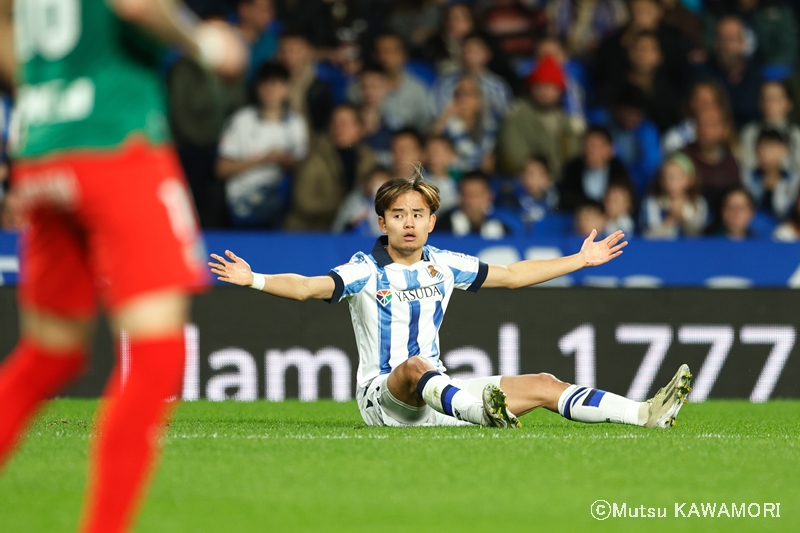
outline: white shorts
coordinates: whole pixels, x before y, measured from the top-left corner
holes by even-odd
[[[389,374],[382,374],[372,380],[366,388],[359,389],[357,393],[357,402],[362,418],[368,426],[469,426],[474,424],[437,412],[429,406],[414,407],[397,400],[390,392],[386,384]],[[484,378],[476,378],[467,380],[455,379],[450,380],[453,386],[468,392],[477,398],[481,400],[483,390],[487,384],[500,385],[501,375]]]

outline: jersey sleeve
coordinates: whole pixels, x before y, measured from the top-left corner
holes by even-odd
[[[367,283],[373,274],[367,262],[367,258],[363,253],[359,252],[352,257],[348,263],[333,268],[327,275],[333,279],[335,284],[335,289],[329,303],[335,303],[340,301],[344,298],[355,295],[361,291]]]
[[[480,261],[477,257],[459,253],[446,251],[440,251],[437,258],[437,262],[440,262],[448,267],[454,276],[454,287],[461,290],[466,290],[472,292],[477,292],[483,284],[488,274],[488,265]]]

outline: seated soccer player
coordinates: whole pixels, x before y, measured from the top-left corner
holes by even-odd
[[[517,417],[541,406],[568,419],[585,422],[609,422],[654,427],[671,427],[690,390],[690,369],[683,364],[669,383],[650,400],[640,403],[602,390],[565,383],[546,373],[517,376],[495,376],[465,380],[448,378],[440,358],[438,331],[454,288],[474,292],[482,288],[520,288],[540,283],[587,267],[601,265],[619,256],[627,243],[621,230],[595,243],[596,231],[592,231],[577,254],[556,259],[523,261],[508,265],[488,265],[471,256],[435,248],[425,243],[436,222],[436,211],[440,204],[437,188],[419,175],[411,179],[392,179],[379,188],[374,204],[382,232],[371,253],[357,252],[348,263],[335,268],[325,276],[307,277],[294,274],[265,275],[252,272],[249,264],[228,250],[223,257],[212,253],[211,271],[222,281],[252,288],[280,297],[301,300],[316,298],[333,303],[345,299],[349,303],[359,354],[356,397],[363,420],[371,426],[438,425],[476,425],[514,428],[521,426]]]

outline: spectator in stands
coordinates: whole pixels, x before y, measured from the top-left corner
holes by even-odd
[[[365,21],[370,21],[384,18],[384,3],[379,1],[367,2],[361,2],[350,0],[340,0],[336,1],[324,0],[284,0],[277,3],[282,12],[282,17],[287,27],[299,29],[308,36],[309,42],[317,51],[320,56],[330,56],[336,45],[341,35],[355,32],[359,25],[364,25]],[[360,30],[369,32],[370,27],[369,22]],[[377,14],[371,7],[377,7]]]
[[[720,84],[712,80],[698,81],[692,86],[685,106],[684,119],[678,124],[667,131],[662,137],[662,147],[663,153],[671,153],[681,149],[696,140],[696,116],[702,110],[714,107],[720,110],[724,116],[729,117],[729,123],[733,123],[730,105],[727,94]]]
[[[714,51],[712,57],[699,67],[695,75],[700,79],[714,79],[722,85],[729,97],[733,111],[735,123],[739,127],[758,118],[758,95],[762,80],[761,65],[753,58],[747,58],[745,54],[746,46],[745,28],[741,20],[734,16],[725,16],[717,23]]]
[[[433,102],[435,114],[440,115],[453,100],[456,87],[465,76],[477,79],[487,108],[494,116],[495,120],[499,120],[503,117],[511,102],[511,91],[505,80],[498,75],[490,71],[488,67],[492,54],[484,36],[476,32],[465,36],[462,42],[462,58],[460,70],[440,76],[433,88]]]
[[[544,10],[528,2],[524,5],[520,0],[491,0],[486,8],[480,12],[480,17],[488,33],[495,38],[504,56],[513,62],[530,56],[534,53],[538,40],[545,35],[547,27],[547,17]]]
[[[372,149],[380,165],[391,166],[391,142],[392,132],[400,128],[400,121],[385,110],[385,100],[388,89],[388,81],[385,70],[377,64],[367,64],[358,76],[359,111],[361,120],[364,125],[364,134],[363,143]]]
[[[743,21],[748,35],[748,46],[746,52],[758,59],[759,63],[771,66],[793,67],[798,59],[797,53],[799,44],[797,25],[790,6],[783,0],[732,0],[728,2],[718,2],[704,8],[705,28],[705,43],[709,49],[713,45],[715,36],[713,28],[725,16],[734,16]]]
[[[404,128],[392,134],[391,145],[392,165],[391,169],[393,177],[409,179],[416,175],[417,168],[422,162],[424,155],[424,141],[419,132],[412,128]]]
[[[236,9],[238,17],[237,26],[239,33],[248,45],[250,52],[250,65],[246,74],[246,79],[252,82],[260,65],[273,59],[276,54],[278,47],[277,29],[274,20],[274,10],[272,0],[237,0]]]
[[[566,77],[566,87],[562,101],[564,110],[569,117],[574,131],[582,135],[586,128],[586,116],[585,112],[587,95],[586,84],[587,71],[584,63],[571,57],[567,54],[563,44],[558,38],[545,36],[539,40],[536,53],[536,62],[546,56],[552,57],[562,68]],[[531,71],[536,67],[535,62],[530,69],[525,71],[522,77],[527,79]]]
[[[597,87],[614,85],[614,81],[624,78],[626,70],[629,66],[628,59],[631,48],[637,36],[643,32],[655,33],[659,41],[665,78],[676,87],[682,85],[687,63],[688,46],[684,41],[680,33],[668,26],[662,24],[663,11],[659,0],[629,0],[631,17],[627,25],[606,38],[599,47],[594,62],[594,80]]]
[[[394,3],[391,11],[386,20],[387,29],[399,35],[403,40],[405,47],[413,52],[423,46],[439,29],[442,14],[439,0],[399,0]]]
[[[292,209],[287,217],[285,227],[290,230],[302,230],[325,231],[329,229],[340,206],[349,192],[363,186],[370,172],[376,166],[376,160],[371,150],[361,143],[363,129],[357,109],[350,105],[341,105],[334,108],[328,135],[319,137],[313,145],[307,157],[297,169],[292,195]]]
[[[693,163],[684,153],[673,153],[662,166],[658,179],[654,182],[650,194],[643,200],[641,208],[641,224],[643,233],[646,237],[674,239],[681,236],[698,236],[704,231],[708,218],[708,205],[701,193],[700,183]]]
[[[308,147],[308,132],[304,121],[299,115],[288,109],[289,91],[289,74],[286,68],[277,63],[266,63],[259,68],[256,77],[256,90],[258,105],[246,107],[234,114],[219,143],[219,156],[216,167],[217,176],[224,181],[230,222],[233,227],[271,228],[280,228],[285,210],[281,187],[286,173],[293,170],[298,162],[305,157]]]
[[[463,2],[451,2],[445,8],[442,27],[439,32],[429,39],[420,51],[422,58],[434,64],[439,75],[443,76],[448,74],[461,72],[463,64],[463,40],[469,35],[480,31],[469,3]],[[491,51],[488,69],[503,78],[507,83],[512,84],[516,82],[515,75],[495,41],[490,35],[482,33],[484,41]]]
[[[702,20],[679,0],[659,0],[663,11],[662,23],[666,26],[671,28],[679,32],[683,35],[685,41],[693,52],[703,52],[703,25]]]
[[[753,200],[743,187],[735,187],[727,192],[722,198],[719,221],[716,225],[712,226],[708,233],[710,235],[724,237],[730,240],[740,240],[751,239],[756,237],[751,227],[755,214],[755,206]]]
[[[578,133],[574,130],[572,122],[561,106],[561,102],[566,86],[566,77],[563,70],[556,60],[547,56],[541,59],[527,79],[531,97],[517,99],[509,110],[502,123],[498,148],[501,169],[506,173],[512,175],[519,174],[528,158],[537,152],[546,154],[554,174],[559,175],[565,163],[578,154],[580,142]]]
[[[728,123],[720,110],[712,107],[707,109],[701,110],[697,117],[697,140],[687,146],[682,150],[691,160],[701,181],[703,194],[708,203],[711,213],[716,213],[719,206],[722,195],[729,189],[740,185],[741,174],[739,165],[734,156],[732,149],[734,145],[735,131],[732,125]]]
[[[347,232],[373,236],[378,236],[382,235],[378,222],[377,215],[374,208],[374,201],[377,190],[384,183],[392,178],[388,169],[381,166],[376,166],[370,172],[364,185],[355,189],[348,194],[338,211],[330,229],[335,233]]]
[[[467,172],[462,178],[459,184],[460,190],[460,198],[459,207],[438,217],[435,230],[442,232],[449,232],[456,236],[465,236],[470,235],[477,236],[487,239],[497,239],[507,237],[518,233],[520,228],[513,214],[493,207],[493,194],[486,176],[480,172]]]
[[[770,215],[776,220],[784,220],[794,205],[800,189],[800,176],[789,167],[789,143],[784,133],[778,130],[770,129],[763,129],[758,136],[756,147],[756,167],[745,168],[742,181],[745,188],[754,200],[757,210]]]
[[[290,74],[290,109],[304,118],[310,131],[317,133],[324,132],[328,126],[333,106],[333,98],[329,87],[317,77],[314,60],[314,50],[307,37],[303,33],[286,32],[281,35],[279,43],[279,58],[281,62],[288,70]]]
[[[497,135],[497,122],[482,92],[479,80],[474,77],[464,77],[457,83],[453,101],[444,109],[431,128],[431,135],[443,135],[449,138],[455,147],[458,167],[463,171],[481,170],[490,174],[494,168],[494,153]]]
[[[432,121],[429,103],[430,99],[427,89],[422,81],[406,70],[407,54],[401,38],[397,34],[385,33],[377,36],[374,45],[374,56],[376,61],[385,71],[388,82],[388,93],[384,102],[384,111],[394,119],[394,128],[411,127],[420,132],[427,131]],[[348,90],[348,98],[353,102],[359,102],[356,86]]]
[[[547,13],[549,24],[549,33],[556,36],[566,43],[567,52],[574,57],[585,60],[591,57],[602,40],[613,33],[628,21],[628,12],[624,0],[549,0],[547,4]]]
[[[549,169],[549,164],[547,158],[541,155],[534,155],[527,160],[522,173],[511,185],[508,197],[496,204],[506,206],[517,213],[524,226],[526,233],[531,233],[539,222],[543,220],[557,209],[559,197],[555,182]]]
[[[791,96],[794,104],[797,104],[797,99],[800,98],[800,69],[796,68],[794,74],[785,81],[788,92]],[[800,105],[793,105],[789,117],[791,123],[795,125],[800,125]],[[799,8],[797,12],[800,12]]]
[[[574,223],[575,235],[581,236],[590,234],[592,230],[596,230],[599,238],[603,236],[608,221],[603,204],[600,202],[592,200],[588,200],[576,208]]]
[[[440,31],[432,36],[421,50],[423,58],[435,64],[437,72],[441,75],[460,71],[462,62],[462,42],[465,37],[478,29],[469,4],[452,2],[448,4],[445,10]]]
[[[626,236],[631,237],[634,233],[635,224],[633,216],[635,205],[635,201],[633,189],[628,185],[621,183],[612,183],[607,188],[603,200],[604,210],[607,220],[603,233],[608,236],[618,230],[622,230]]]
[[[654,32],[642,32],[633,38],[628,53],[629,67],[626,74],[625,80],[643,91],[646,101],[646,116],[655,123],[660,132],[664,132],[679,121],[679,112],[680,98],[678,90],[668,77],[663,65],[663,58],[658,37]]]
[[[424,175],[425,179],[435,184],[439,190],[441,203],[439,208],[441,212],[445,212],[455,207],[458,202],[458,189],[456,180],[461,174],[457,166],[457,158],[452,141],[445,135],[428,137],[425,148],[425,166]]]
[[[761,121],[748,123],[741,131],[742,163],[743,167],[752,169],[756,164],[756,142],[760,133],[765,130],[772,129],[780,131],[787,137],[789,148],[789,170],[796,174],[800,174],[800,127],[790,123],[789,116],[794,105],[793,98],[786,83],[775,81],[768,81],[761,86],[759,105],[761,113]]]
[[[619,183],[632,184],[624,165],[614,154],[613,139],[608,129],[598,126],[591,126],[587,129],[583,142],[583,154],[569,162],[564,170],[562,179],[559,185],[560,200],[559,207],[563,210],[573,210],[588,201],[601,202],[610,183]]]
[[[800,241],[800,196],[797,196],[794,207],[788,220],[778,226],[773,233],[773,239],[783,242],[795,242]]]
[[[170,127],[174,143],[194,199],[200,223],[203,228],[224,228],[228,220],[225,196],[225,184],[217,178],[215,169],[219,140],[229,117],[237,110],[250,103],[248,84],[243,75],[237,78],[221,78],[218,74],[202,65],[189,55],[182,55],[169,67],[166,74]],[[202,16],[205,22],[225,23],[225,16],[221,12],[209,11]]]
[[[611,110],[611,119],[609,126],[613,140],[616,154],[625,165],[634,184],[637,198],[642,198],[655,175],[662,162],[659,133],[655,124],[646,117],[647,101],[643,91],[638,87],[628,83],[623,85],[617,90]]]

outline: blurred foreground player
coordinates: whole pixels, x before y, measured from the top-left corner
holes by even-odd
[[[99,417],[80,531],[96,533],[114,533],[129,530],[158,451],[157,438],[180,389],[184,363],[183,327],[188,315],[188,291],[203,285],[205,276],[200,257],[202,247],[192,203],[176,156],[170,144],[154,38],[176,45],[222,75],[234,75],[244,68],[247,52],[228,26],[199,24],[189,12],[172,0],[63,0],[47,2],[0,0],[0,67],[7,80],[15,80],[18,126],[11,183],[24,215],[20,290],[21,334],[19,343],[0,368],[0,467],[4,464],[39,405],[79,376],[84,368],[97,303],[107,309],[116,335],[123,329],[130,339],[131,367],[123,384],[116,366]]]
[[[669,383],[650,400],[641,403],[602,390],[565,383],[546,373],[512,376],[494,376],[464,380],[448,378],[440,359],[438,331],[454,288],[475,292],[482,287],[522,288],[562,276],[585,267],[601,265],[619,256],[627,243],[621,230],[595,243],[597,231],[593,229],[577,254],[550,260],[526,260],[506,266],[484,264],[474,257],[435,248],[425,243],[436,222],[435,212],[440,204],[438,188],[418,175],[412,179],[394,179],[381,186],[375,197],[375,208],[382,233],[371,253],[357,252],[348,263],[335,268],[327,276],[307,277],[294,274],[265,275],[253,273],[247,262],[226,250],[227,259],[212,253],[211,270],[221,281],[254,288],[276,296],[299,300],[314,298],[335,302],[348,300],[359,354],[356,397],[362,417],[369,426],[437,425],[472,424],[512,428],[521,426],[516,417],[541,406],[572,420],[584,422],[610,422],[653,427],[671,427],[690,390],[689,368],[683,364]]]

